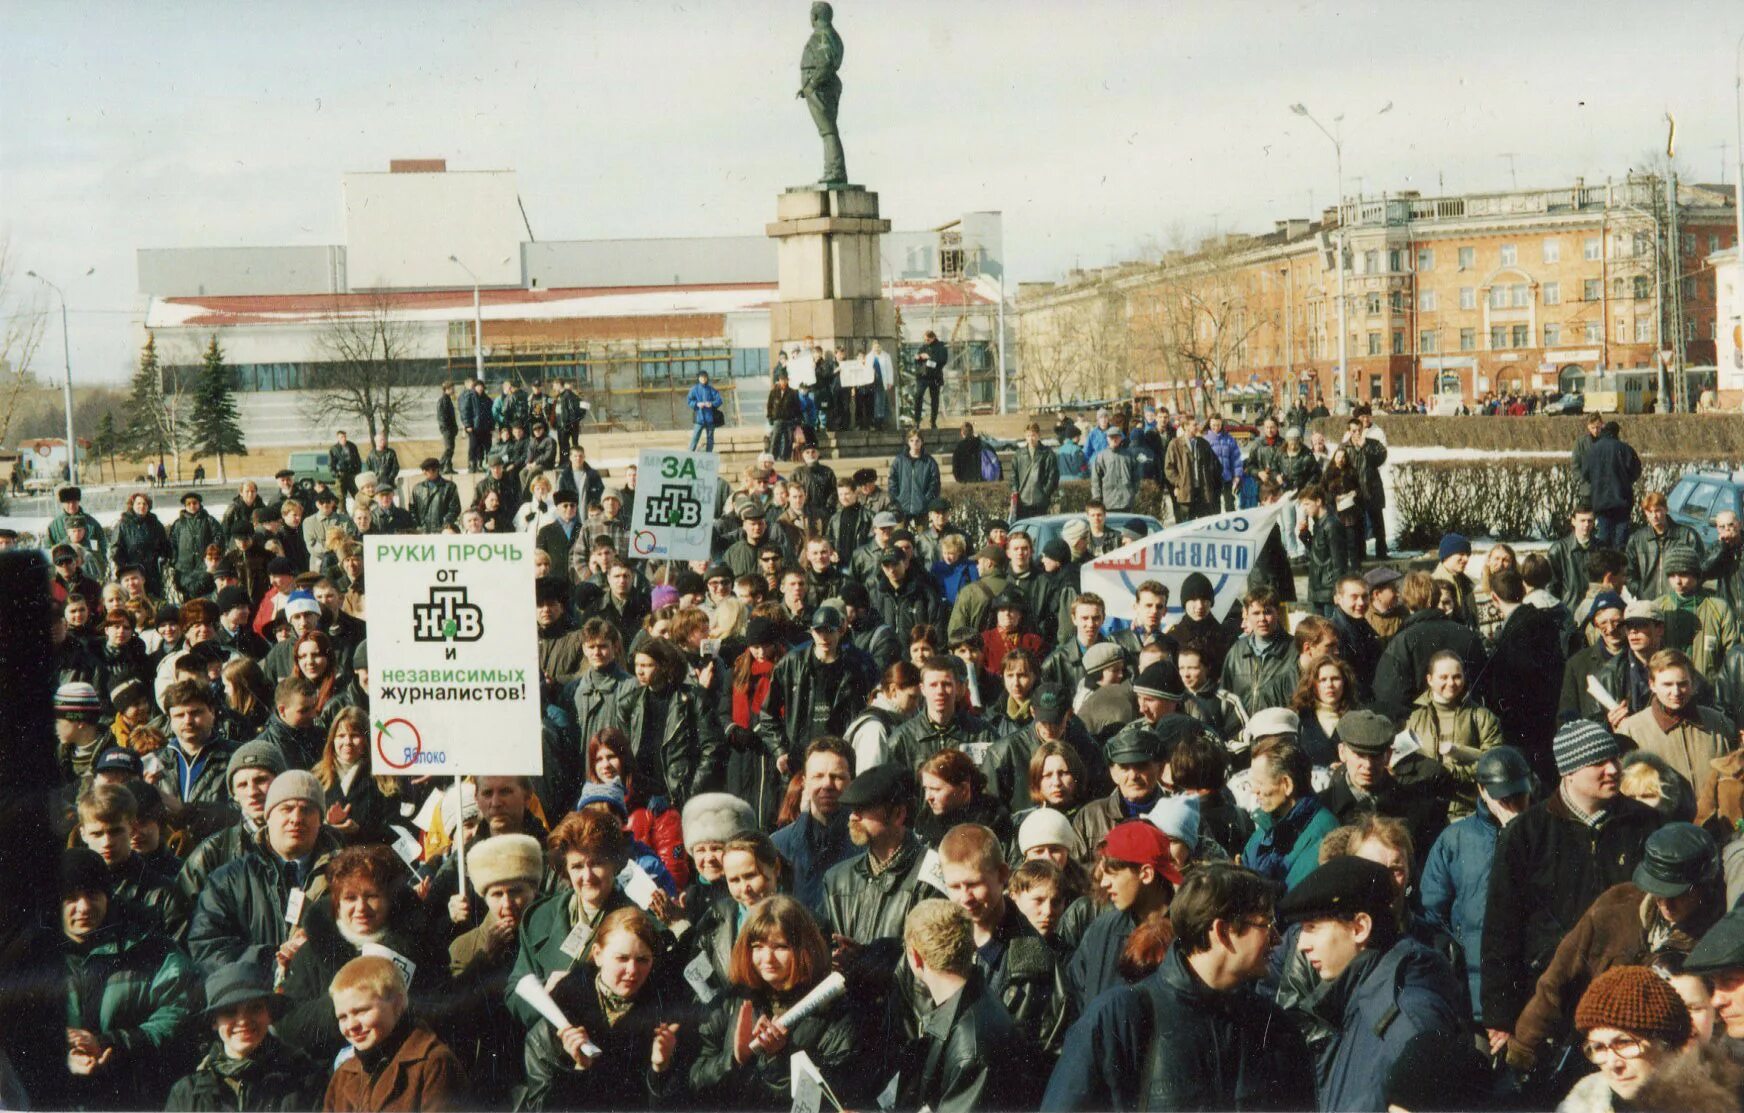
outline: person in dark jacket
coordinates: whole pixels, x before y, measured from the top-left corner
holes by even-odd
[[[1556,617],[1550,612],[1525,603],[1526,587],[1518,572],[1506,568],[1491,577],[1492,598],[1505,617],[1494,638],[1490,659],[1485,670],[1472,686],[1479,700],[1495,713],[1500,722],[1506,743],[1526,754],[1544,779],[1549,780],[1553,766],[1549,746],[1556,730],[1559,686],[1552,683],[1522,684],[1520,677],[1538,675],[1560,677],[1565,663],[1565,638]]]
[[[115,526],[110,554],[114,565],[117,569],[130,565],[137,565],[145,577],[147,593],[153,598],[162,598],[164,594],[163,565],[172,559],[173,550],[165,527],[152,510],[152,498],[143,492],[137,492],[129,498],[128,507],[120,516]]]
[[[270,976],[253,964],[241,962],[221,967],[205,979],[205,1008],[199,1019],[217,1035],[193,1071],[174,1084],[164,1108],[172,1113],[285,1113],[314,1109],[320,1104],[325,1088],[325,1069],[272,1033],[271,1025],[288,1007],[289,999],[274,992]]]
[[[783,369],[778,369],[766,405],[766,418],[770,425],[768,449],[777,460],[790,459],[794,427],[801,421],[801,406],[798,394],[790,387],[787,372]]]
[[[443,477],[444,470],[452,470],[451,462],[446,465],[433,456],[422,460],[420,467],[424,478],[413,490],[411,512],[419,530],[424,533],[458,532],[461,506],[458,488],[454,482]],[[448,436],[448,450],[452,452],[452,436]]]
[[[1222,665],[1220,686],[1240,700],[1248,717],[1268,708],[1289,706],[1298,681],[1298,663],[1292,638],[1283,631],[1280,604],[1277,594],[1269,588],[1253,588],[1244,598],[1245,631],[1226,652]]]
[[[1349,532],[1337,516],[1328,509],[1324,493],[1318,485],[1311,484],[1299,491],[1298,500],[1302,523],[1300,538],[1307,551],[1309,603],[1322,615],[1330,615],[1334,609],[1333,599],[1338,581],[1357,571],[1360,554],[1354,552]]]
[[[1553,751],[1561,782],[1554,793],[1502,829],[1490,878],[1482,935],[1482,996],[1480,1015],[1495,1051],[1500,1049],[1561,939],[1604,889],[1629,879],[1642,856],[1647,838],[1663,821],[1655,810],[1619,794],[1621,741],[1607,729],[1582,719],[1565,723],[1557,733]]]
[[[913,405],[913,425],[916,430],[920,429],[924,398],[930,393],[931,401],[931,428],[937,430],[940,391],[944,380],[944,372],[949,360],[948,348],[935,332],[928,330],[924,335],[924,343],[916,354],[914,363],[915,389]]]
[[[182,510],[167,532],[177,580],[194,577],[203,572],[205,553],[208,546],[224,547],[225,536],[219,523],[203,506],[203,495],[190,490],[182,495]]]
[[[443,443],[444,449],[439,465],[440,474],[453,474],[453,457],[456,441],[459,431],[459,422],[454,398],[455,388],[453,382],[444,382],[436,406],[438,431]]]
[[[869,655],[843,643],[846,617],[834,606],[820,605],[810,615],[810,646],[784,655],[774,665],[768,685],[768,693],[755,720],[756,737],[784,777],[799,766],[799,758],[815,737],[826,735],[841,738],[878,689],[879,674]]]
[[[1040,424],[1032,421],[1025,430],[1025,442],[1014,450],[1011,482],[1016,502],[1014,514],[1017,519],[1046,515],[1058,492],[1060,481],[1060,471],[1056,454],[1042,445]]]
[[[1320,794],[1320,803],[1344,825],[1352,825],[1371,814],[1401,819],[1405,823],[1420,860],[1445,826],[1456,782],[1440,762],[1422,752],[1390,759],[1395,729],[1392,720],[1370,709],[1358,709],[1341,716],[1336,729],[1340,766],[1334,769],[1327,789]]]
[[[1414,574],[1406,579],[1406,601],[1413,609],[1383,651],[1376,668],[1373,690],[1376,701],[1390,707],[1408,707],[1424,689],[1430,658],[1445,649],[1456,653],[1462,660],[1468,678],[1482,675],[1487,656],[1480,636],[1472,628],[1432,606],[1433,590],[1426,577],[1419,578]]]
[[[458,408],[461,427],[468,437],[468,473],[475,473],[483,469],[485,460],[490,448],[492,432],[495,426],[494,416],[486,385],[482,381],[469,380],[467,390],[460,396]]]
[[[991,990],[977,964],[972,922],[965,910],[943,901],[926,901],[915,908],[904,922],[903,945],[907,965],[934,1005],[918,1036],[899,1050],[895,1108],[910,1109],[926,1106],[940,1113],[967,1113],[1028,1108],[1037,1088],[1033,1059],[1010,1013]],[[908,1002],[892,999],[892,1011],[906,1010]]]
[[[1598,544],[1596,532],[1596,518],[1590,502],[1583,501],[1575,506],[1570,515],[1570,532],[1554,541],[1545,554],[1553,572],[1549,589],[1573,614],[1586,595],[1588,585],[1587,556]]]
[[[924,439],[918,428],[909,432],[907,439],[907,451],[894,457],[890,463],[888,477],[888,490],[898,509],[912,522],[925,523],[927,507],[940,496],[941,487],[940,472],[937,462],[926,450]]]
[[[960,438],[951,453],[953,480],[960,484],[982,482],[982,463],[981,459],[984,442],[975,432],[972,423],[965,422],[960,431]]]
[[[1151,914],[1165,911],[1183,875],[1170,852],[1172,840],[1149,821],[1134,819],[1116,825],[1103,840],[1098,881],[1109,906],[1088,924],[1066,968],[1066,987],[1073,1011],[1080,1013],[1102,992],[1122,982],[1117,963],[1133,930]]]
[[[941,595],[904,547],[893,544],[879,558],[878,570],[867,583],[870,605],[881,621],[904,637],[918,625],[944,627],[948,613]]]
[[[793,870],[793,894],[812,911],[821,912],[824,906],[824,876],[831,868],[853,854],[849,830],[849,813],[839,806],[840,796],[852,778],[852,755],[845,742],[836,737],[822,736],[810,742],[798,767],[804,779],[805,808],[793,822],[774,832],[770,839]]]
[[[839,807],[849,815],[849,838],[865,851],[837,864],[825,874],[823,911],[820,917],[837,955],[877,940],[899,938],[906,915],[921,901],[939,892],[923,878],[926,850],[909,828],[918,795],[913,771],[895,764],[882,764],[862,773],[840,794]]]
[[[1396,906],[1398,889],[1389,869],[1362,857],[1340,856],[1320,867],[1280,901],[1277,910],[1281,923],[1302,925],[1297,945],[1323,980],[1306,1005],[1334,1031],[1317,1067],[1318,1108],[1327,1111],[1366,1111],[1384,1107],[1383,1081],[1408,1042],[1422,1032],[1458,1033],[1464,1021],[1457,1008],[1462,993],[1448,960],[1404,932]]]
[[[637,683],[621,690],[616,721],[630,739],[638,760],[633,779],[649,795],[663,795],[680,810],[691,795],[715,789],[724,776],[725,756],[721,723],[701,688],[688,681],[688,662],[671,643],[652,638],[644,640],[633,653]]]
[[[1642,473],[1641,460],[1633,448],[1621,440],[1619,423],[1612,421],[1604,424],[1598,437],[1587,450],[1581,464],[1581,475],[1590,489],[1590,502],[1597,518],[1599,544],[1622,551],[1627,541],[1630,517],[1635,500],[1634,488]]]
[[[1136,984],[1116,987],[1097,998],[1070,1030],[1039,1107],[1052,1113],[1116,1109],[1299,1110],[1315,1108],[1313,1061],[1301,1035],[1278,1008],[1251,988],[1264,977],[1278,937],[1273,922],[1273,887],[1252,872],[1233,865],[1211,864],[1194,869],[1170,904],[1168,916],[1175,938],[1159,968]]]
[[[60,875],[60,921],[65,940],[64,961],[69,1105],[76,1109],[156,1108],[181,1065],[178,1054],[196,992],[190,962],[139,907],[110,899],[108,871],[96,853],[82,847],[63,851]]]
[[[1628,565],[1628,588],[1637,599],[1658,600],[1670,591],[1663,562],[1673,549],[1684,546],[1693,551],[1697,567],[1702,563],[1705,550],[1701,538],[1691,527],[1672,521],[1666,496],[1663,492],[1650,491],[1641,498],[1640,505],[1645,523],[1630,535],[1623,549]]]
[[[773,895],[755,904],[746,915],[731,948],[730,969],[732,993],[711,1002],[698,1031],[698,1050],[689,1070],[689,1094],[705,1108],[744,1110],[788,1110],[794,1102],[790,1063],[795,1052],[804,1052],[840,1101],[865,1100],[876,1057],[863,1054],[862,1023],[852,999],[845,996],[788,1028],[776,1022],[779,1016],[830,974],[830,950],[811,915],[791,896]]]
[[[346,431],[338,429],[335,443],[328,449],[328,463],[344,505],[349,506],[349,500],[357,493],[356,478],[363,469],[362,459],[356,445],[349,441]]]

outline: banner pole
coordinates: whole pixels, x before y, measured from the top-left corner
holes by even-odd
[[[457,856],[458,880],[459,884],[458,893],[464,901],[468,894],[466,868],[463,778],[457,774],[454,779],[457,801],[457,829],[455,843]]]

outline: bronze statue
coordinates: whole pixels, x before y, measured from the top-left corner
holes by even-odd
[[[845,157],[837,129],[837,116],[842,88],[838,74],[843,58],[843,43],[832,24],[833,10],[830,4],[820,0],[811,5],[812,33],[803,51],[801,64],[802,86],[796,97],[805,99],[824,145],[825,163],[821,184],[847,184]]]

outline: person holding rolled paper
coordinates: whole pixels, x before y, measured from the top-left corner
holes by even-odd
[[[656,922],[638,907],[617,908],[602,918],[588,948],[586,960],[557,980],[547,993],[536,979],[516,985],[515,996],[539,1018],[529,1032],[525,1054],[526,1081],[514,1106],[520,1110],[618,1110],[670,1108],[685,1086],[680,1036],[687,1003],[654,968],[664,950]]]
[[[790,1065],[795,1052],[804,1051],[839,1100],[852,1104],[864,1089],[862,1030],[853,1005],[840,989],[840,975],[831,976],[829,948],[813,916],[798,900],[784,894],[760,900],[749,912],[733,946],[730,973],[733,994],[718,997],[700,1027],[698,1054],[688,1073],[692,1095],[699,1107],[742,1110],[787,1110],[793,1105]]]

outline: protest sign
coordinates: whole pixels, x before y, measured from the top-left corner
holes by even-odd
[[[538,775],[542,772],[540,683],[534,589],[533,546],[531,536],[385,535],[364,537],[369,583],[368,645],[373,774],[393,776]]]
[[[630,548],[635,557],[682,561],[710,559],[718,486],[719,458],[713,454],[661,449],[642,449],[639,455],[638,480],[630,527]]]
[[[1184,615],[1180,597],[1183,580],[1196,571],[1208,576],[1215,594],[1211,614],[1222,618],[1249,588],[1250,575],[1258,568],[1268,583],[1290,584],[1290,571],[1278,535],[1283,502],[1194,520],[1166,528],[1085,563],[1081,573],[1081,592],[1098,594],[1105,602],[1109,618],[1123,625],[1132,622],[1138,587],[1146,581],[1158,581],[1170,591],[1166,625]]]

